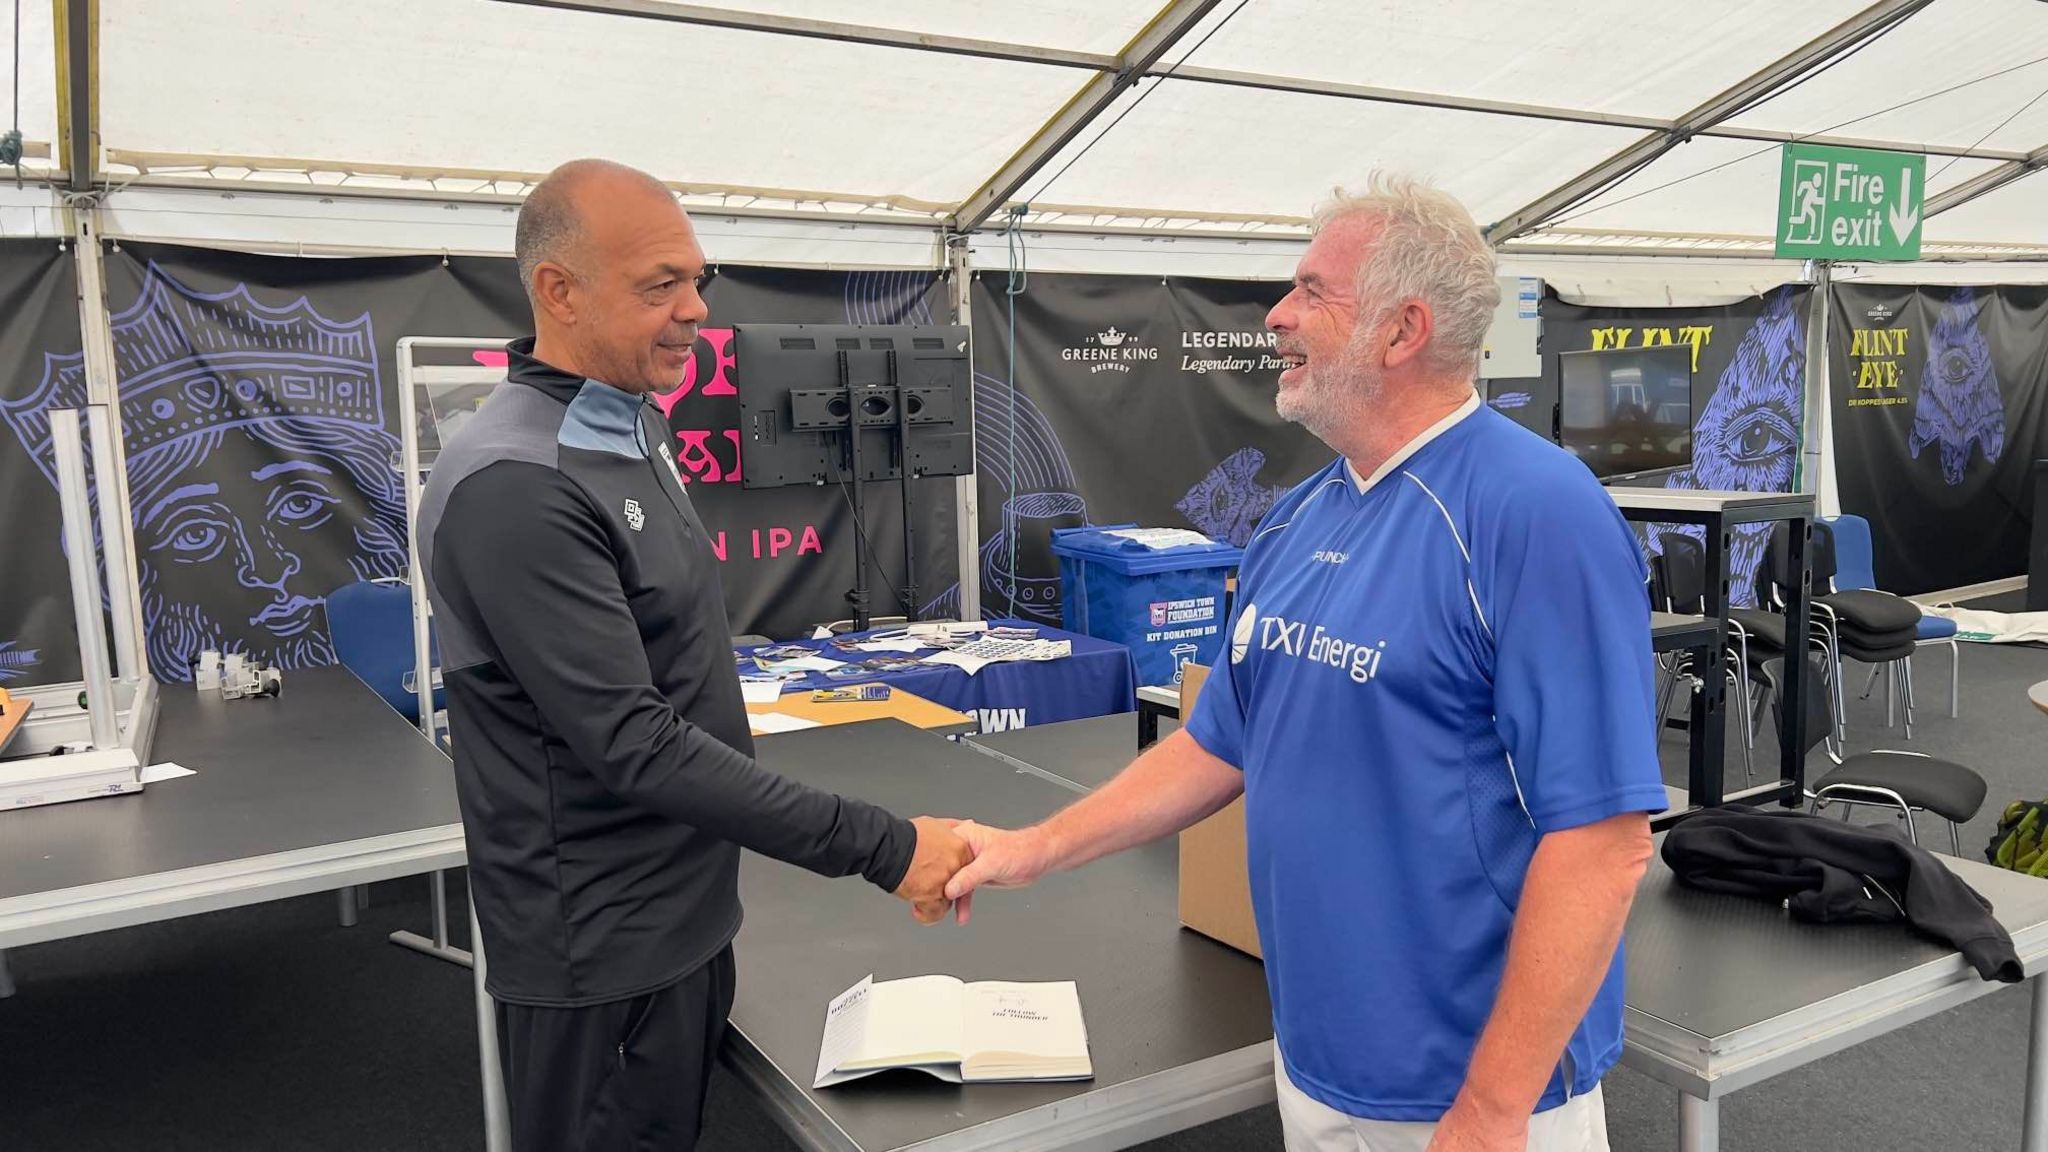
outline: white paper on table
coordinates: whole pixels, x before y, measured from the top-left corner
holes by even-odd
[[[820,656],[812,656],[785,660],[766,660],[756,657],[756,664],[766,671],[776,672],[793,671],[807,671],[822,672],[841,667],[843,662]]]
[[[995,661],[962,654],[957,651],[944,651],[921,659],[920,663],[939,665],[948,665],[960,668],[971,677]]]
[[[778,680],[743,680],[741,682],[744,704],[776,704],[782,694],[783,683]]]
[[[871,974],[830,1002],[814,1083],[814,1089],[855,1077],[835,1074],[832,1070],[842,1063],[854,1058],[864,1047],[872,982]]]
[[[172,762],[165,762],[143,767],[139,775],[139,782],[146,785],[196,774],[196,771]]]
[[[791,732],[820,726],[819,721],[773,712],[766,713],[750,713],[748,718],[753,734],[769,734]]]

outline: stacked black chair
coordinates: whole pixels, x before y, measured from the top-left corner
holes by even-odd
[[[1752,674],[1761,674],[1765,661],[1782,654],[1784,633],[1783,616],[1755,609],[1731,609],[1729,633],[1725,651],[1726,676],[1734,688],[1744,735],[1745,775],[1754,781],[1752,750],[1755,730]],[[1670,613],[1704,615],[1706,603],[1706,577],[1703,545],[1692,536],[1669,532],[1659,537],[1660,554],[1652,562],[1653,601]],[[1671,694],[1681,677],[1693,671],[1690,652],[1675,653],[1664,672],[1662,689],[1658,694],[1660,723],[1669,710]]]
[[[1810,562],[1811,628],[1828,654],[1828,682],[1834,695],[1832,710],[1838,746],[1843,732],[1842,662],[1845,657],[1875,666],[1891,664],[1895,682],[1903,685],[1906,694],[1905,736],[1912,738],[1911,656],[1917,645],[1921,611],[1908,600],[1874,589],[1835,590],[1835,554],[1832,528],[1824,522],[1814,521],[1807,553]],[[1770,576],[1780,604],[1793,579],[1788,558],[1790,522],[1781,522],[1773,528],[1769,558]]]
[[[1952,854],[1961,856],[1959,826],[1977,815],[1988,790],[1985,779],[1968,767],[1918,753],[1893,750],[1879,750],[1843,757],[1830,748],[1827,755],[1837,766],[1809,787],[1810,811],[1818,813],[1832,804],[1842,804],[1845,821],[1855,805],[1896,810],[1905,820],[1909,838],[1917,844],[1913,814],[1928,810],[1948,822]],[[1807,751],[1823,744],[1834,723],[1833,697],[1816,669],[1804,677]],[[1772,661],[1771,674],[1782,684],[1782,661]],[[1780,726],[1786,721],[1782,703],[1776,710]]]

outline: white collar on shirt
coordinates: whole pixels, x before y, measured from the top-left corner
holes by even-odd
[[[1345,465],[1346,472],[1360,494],[1367,492],[1382,479],[1404,463],[1423,447],[1477,410],[1481,404],[1478,394],[1475,390],[1456,410],[1409,441],[1381,464],[1369,478],[1361,478],[1347,458]]]

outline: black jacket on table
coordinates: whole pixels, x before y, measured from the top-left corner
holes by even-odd
[[[899,885],[915,851],[914,826],[873,806],[803,786],[757,765],[736,671],[715,554],[675,468],[666,423],[645,399],[535,361],[530,339],[512,344],[508,377],[440,450],[422,500],[417,544],[435,615],[473,896],[488,955],[488,991],[501,1002],[572,1007],[624,998],[673,984],[722,951],[739,929],[738,860],[741,846],[831,876],[858,873],[887,890]]]
[[[1703,890],[1784,900],[1794,917],[1814,922],[1905,921],[1924,934],[1958,949],[1984,979],[2018,983],[2024,975],[2009,934],[1992,916],[1989,902],[1928,852],[1886,832],[1829,821],[1797,811],[1765,812],[1737,804],[1691,814],[1665,835],[1661,857],[1680,881]]]

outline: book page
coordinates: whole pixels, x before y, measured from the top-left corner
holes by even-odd
[[[1050,1062],[1087,1061],[1087,1037],[1077,990],[1073,982],[1035,983],[979,982],[966,987],[965,1054],[967,1060],[986,1063],[986,1057],[997,1056],[995,1063],[1006,1066],[1031,1063],[1034,1058]]]
[[[962,982],[950,976],[936,975],[876,983],[870,989],[865,1036],[859,1052],[837,1066],[843,1070],[957,1062],[963,1055],[962,1017],[964,994]]]
[[[848,1078],[835,1072],[845,1061],[858,1058],[863,1049],[867,1025],[869,1004],[872,994],[872,974],[830,1001],[813,1088],[821,1088]]]

